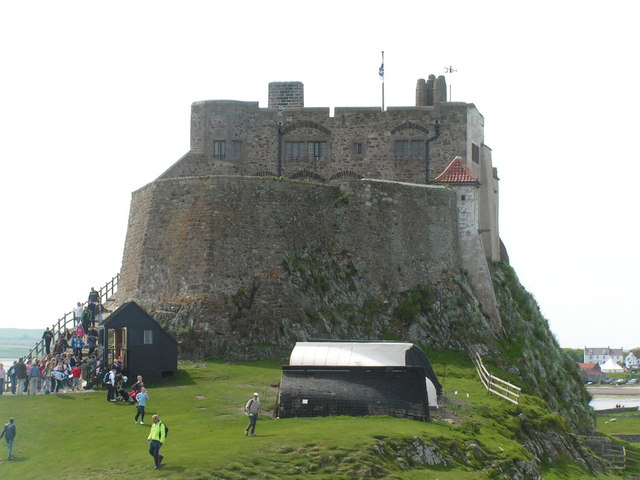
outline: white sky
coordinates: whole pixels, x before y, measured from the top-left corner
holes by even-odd
[[[474,103],[485,117],[485,137],[501,179],[501,234],[522,284],[536,297],[562,347],[605,346],[630,348],[640,346],[637,274],[640,270],[636,189],[640,173],[637,144],[640,78],[638,2],[552,1],[386,1],[262,2],[163,1],[105,2],[35,0],[30,2],[4,2],[0,8],[0,202],[2,226],[0,237],[0,327],[44,328],[88,295],[90,286],[100,287],[120,269],[131,193],[154,179],[189,150],[189,107],[194,100],[223,99],[266,102],[269,81],[303,81],[307,107],[380,106],[381,90],[377,73],[382,49],[385,53],[385,106],[414,106],[416,80],[453,66],[458,71],[447,78],[454,100]]]

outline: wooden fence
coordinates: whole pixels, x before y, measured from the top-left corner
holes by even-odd
[[[481,381],[489,393],[496,395],[514,404],[518,404],[521,388],[490,374],[483,364],[481,357],[477,352],[473,351],[471,356]]]
[[[583,436],[581,437],[584,442],[593,452],[595,454],[604,460],[607,469],[614,470],[625,470],[628,461],[633,464],[637,464],[638,459],[633,456],[629,457],[626,448],[622,445],[614,444],[608,437],[600,436]]]

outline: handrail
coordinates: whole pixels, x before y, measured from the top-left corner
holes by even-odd
[[[484,365],[480,356],[477,351],[472,351],[472,358],[481,381],[488,392],[517,405],[518,405],[521,388],[497,377],[489,373]]]
[[[111,296],[117,292],[118,283],[120,278],[120,273],[118,273],[102,287],[98,290],[100,303],[104,303],[102,299],[108,300]],[[54,323],[51,329],[54,337],[58,335],[71,325],[73,328],[74,318],[73,311],[66,313]],[[25,358],[38,358],[44,356],[46,352],[44,339],[40,339],[35,345],[25,356]],[[83,307],[88,304],[88,300],[81,304]]]

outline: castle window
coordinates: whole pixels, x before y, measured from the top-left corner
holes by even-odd
[[[316,141],[314,142],[308,142],[307,146],[308,148],[308,157],[313,158],[323,158],[327,157],[327,142]]]
[[[242,141],[238,140],[233,140],[231,144],[231,150],[230,154],[231,158],[240,158],[242,155]]]
[[[472,161],[477,164],[479,164],[480,160],[480,149],[478,145],[474,144],[472,144]]]
[[[395,158],[405,158],[409,157],[414,158],[419,158],[424,157],[425,151],[425,140],[395,140]]]
[[[411,156],[414,157],[424,157],[425,151],[425,142],[421,140],[412,140],[411,143]]]
[[[353,146],[352,153],[356,155],[361,155],[363,154],[364,146],[362,143],[354,143]]]
[[[395,143],[395,154],[396,158],[398,158],[407,157],[409,152],[409,142],[405,140],[396,140]]]
[[[285,157],[288,158],[298,159],[305,158],[326,158],[328,155],[327,143],[323,141],[310,141],[308,142],[300,141],[285,142]]]
[[[224,159],[226,156],[226,142],[223,140],[213,141],[213,157],[215,158]]]
[[[305,149],[305,142],[285,142],[285,157],[290,158],[294,158],[296,159],[304,157]]]

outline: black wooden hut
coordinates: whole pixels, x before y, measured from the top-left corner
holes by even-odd
[[[281,367],[283,371],[278,400],[278,414],[281,418],[344,415],[378,415],[383,414],[426,421],[430,418],[429,407],[437,407],[437,397],[442,394],[442,388],[425,353],[414,344],[401,342],[319,340],[307,342],[297,342],[290,356],[289,365]]]
[[[123,360],[123,372],[131,378],[141,374],[145,381],[156,381],[161,379],[164,374],[176,372],[177,366],[178,344],[145,310],[136,303],[132,301],[122,305],[111,314],[104,323],[104,361],[106,365],[111,365],[119,357]]]

